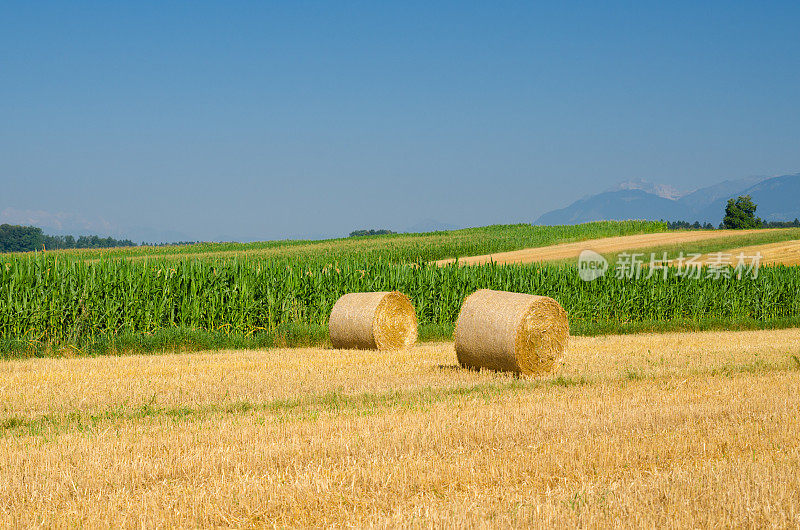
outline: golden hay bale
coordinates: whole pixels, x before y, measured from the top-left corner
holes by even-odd
[[[329,335],[335,349],[399,349],[413,345],[417,339],[417,319],[414,307],[407,296],[397,291],[391,292],[378,292],[352,293],[344,295],[336,302],[332,310],[329,322]]]
[[[455,335],[455,347],[459,363],[466,367],[518,372],[525,374],[539,374],[551,371],[554,364],[562,355],[566,347],[569,335],[567,314],[557,301],[549,297],[490,290],[477,290],[465,299],[457,320]]]

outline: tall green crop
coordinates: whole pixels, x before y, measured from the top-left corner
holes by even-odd
[[[626,280],[609,275],[589,283],[580,280],[574,267],[537,265],[463,267],[395,264],[386,261],[352,258],[335,261],[320,259],[299,259],[292,262],[236,258],[223,261],[176,260],[111,260],[95,262],[35,255],[11,257],[0,263],[0,337],[34,339],[67,342],[97,335],[122,332],[149,333],[166,328],[186,328],[244,333],[266,332],[288,323],[325,324],[335,300],[347,292],[399,289],[411,297],[422,323],[453,324],[464,297],[480,287],[552,296],[564,306],[572,319],[600,323],[616,323],[708,318],[748,318],[766,320],[800,315],[800,267],[761,268],[758,279],[683,279],[675,277]]]
[[[552,226],[534,226],[529,224],[501,225],[419,234],[397,234],[316,241],[272,241],[248,243],[202,243],[181,246],[116,248],[108,249],[55,251],[54,254],[75,259],[122,258],[151,258],[156,257],[213,259],[217,257],[227,258],[246,255],[272,259],[288,259],[337,260],[359,258],[379,259],[397,263],[476,255],[606,237],[659,232],[666,232],[666,223],[649,221],[601,221],[576,225]]]

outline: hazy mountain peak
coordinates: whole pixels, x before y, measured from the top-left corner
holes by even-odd
[[[406,229],[406,233],[420,233],[442,231],[456,230],[458,227],[452,224],[440,221],[440,220],[429,218],[427,218]]]
[[[580,199],[565,207],[545,213],[537,220],[535,224],[569,224],[601,220],[644,219],[657,220],[679,220],[718,223],[722,220],[727,199],[749,193],[758,207],[757,214],[765,220],[776,221],[790,221],[800,216],[800,203],[796,200],[800,195],[800,173],[775,177],[754,177],[724,181],[717,184],[696,190],[682,196],[669,186],[661,187],[640,179],[623,182],[615,189]]]
[[[701,208],[721,199],[726,199],[741,193],[745,190],[765,180],[769,179],[769,177],[749,177],[738,179],[729,179],[716,184],[698,189],[686,194],[679,200],[690,208]]]
[[[676,200],[685,194],[670,185],[653,183],[642,178],[636,179],[631,179],[621,182],[609,191],[635,190],[639,190],[667,199]]]
[[[52,233],[60,233],[66,230],[76,234],[100,234],[107,235],[117,232],[116,227],[102,218],[88,219],[79,214],[68,212],[52,212],[41,210],[20,209],[12,207],[7,207],[0,211],[0,222],[4,223],[37,226],[48,230]]]
[[[0,210],[0,224],[4,223],[35,226],[42,228],[45,234],[52,235],[98,235],[102,237],[113,237],[119,239],[131,239],[137,242],[141,241],[158,243],[163,242],[186,241],[192,239],[182,232],[166,229],[157,229],[145,226],[133,226],[121,227],[111,223],[100,217],[88,218],[78,213],[61,211],[55,212],[40,210],[21,209],[13,207],[7,207]]]

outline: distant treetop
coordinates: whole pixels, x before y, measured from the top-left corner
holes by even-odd
[[[739,196],[737,199],[729,199],[725,211],[725,216],[723,220],[723,227],[729,229],[744,229],[761,228],[763,224],[762,220],[756,217],[755,213],[757,206],[752,200],[750,195]]]
[[[746,229],[769,228],[795,228],[800,227],[800,221],[797,217],[792,221],[765,221],[760,218],[755,216],[757,206],[752,200],[751,195],[744,195],[734,199],[732,198],[728,200],[725,210],[725,216],[723,221],[718,228],[723,229]],[[709,223],[701,225],[697,220],[693,224],[687,221],[667,221],[667,228],[671,230],[680,229],[714,229],[715,227]]]
[[[0,227],[0,253],[9,252],[22,252],[63,249],[88,249],[126,247],[134,247],[138,245],[129,239],[115,239],[111,237],[100,237],[96,235],[84,235],[77,237],[70,235],[46,235],[40,227],[3,224]],[[177,242],[175,243],[160,243],[152,246],[179,245],[187,245],[192,244],[196,242]]]
[[[379,229],[377,230],[373,229],[368,230],[358,230],[352,231],[349,235],[349,237],[369,236],[380,235],[394,234],[396,232],[386,229]]]

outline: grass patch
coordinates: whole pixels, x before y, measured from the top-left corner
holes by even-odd
[[[179,328],[164,328],[151,333],[131,333],[105,334],[85,338],[73,344],[67,343],[28,341],[17,339],[0,339],[0,359],[13,359],[47,357],[59,357],[96,356],[130,354],[156,354],[198,351],[215,351],[231,349],[262,349],[274,347],[330,346],[327,327],[302,324],[287,324],[279,327],[276,331],[247,334]]]
[[[54,435],[71,429],[90,430],[102,423],[137,420],[162,417],[182,421],[222,414],[263,413],[273,415],[280,421],[316,419],[320,414],[371,413],[386,409],[422,410],[431,405],[449,400],[466,399],[478,399],[489,400],[505,393],[542,388],[562,388],[591,385],[593,381],[583,378],[568,378],[559,376],[549,379],[513,379],[507,382],[481,384],[468,387],[439,388],[427,387],[410,391],[396,391],[384,393],[371,393],[349,394],[339,391],[328,392],[323,394],[259,402],[244,401],[223,405],[212,404],[195,407],[159,407],[153,399],[135,407],[111,407],[101,412],[89,413],[72,412],[64,414],[47,414],[33,418],[28,418],[13,416],[0,421],[0,435]]]
[[[622,376],[623,381],[637,381],[645,378],[644,374],[640,370],[632,368],[628,368],[623,371]]]
[[[800,327],[800,315],[796,316],[764,320],[749,318],[714,318],[692,319],[677,319],[661,321],[623,322],[596,322],[576,321],[570,322],[570,333],[574,336],[591,336],[644,333],[692,332],[713,331],[737,331],[771,329],[783,329]]]
[[[348,394],[340,390],[320,394],[272,400],[263,402],[241,401],[222,405],[210,404],[195,407],[181,406],[165,407],[157,405],[155,396],[140,405],[110,407],[100,412],[47,414],[30,418],[13,416],[0,420],[0,436],[55,435],[72,430],[91,432],[103,423],[165,418],[175,421],[190,421],[216,415],[257,413],[269,415],[276,421],[316,421],[322,414],[335,415],[343,414],[370,415],[392,410],[422,411],[437,403],[467,399],[476,399],[488,402],[501,395],[537,390],[585,387],[605,383],[627,385],[633,383],[674,379],[674,374],[646,374],[637,370],[630,369],[622,371],[617,378],[597,379],[559,375],[547,378],[510,378],[503,381],[448,388],[425,387],[411,390],[380,393],[369,393]],[[742,374],[758,375],[795,369],[796,356],[792,356],[792,364],[767,363],[760,358],[748,363],[723,365],[690,372],[689,377],[731,377]]]
[[[455,324],[444,323],[442,324],[427,324],[419,326],[418,331],[418,340],[421,342],[429,342],[448,341],[453,340]]]
[[[262,349],[278,347],[331,347],[327,326],[302,324],[283,325],[273,333],[262,332],[247,335],[243,334],[176,328],[165,328],[152,333],[122,333],[115,335],[103,335],[82,340],[75,344],[40,342],[6,338],[0,339],[0,359],[6,360],[15,359],[57,357],[86,357],[131,354],[143,355],[203,351]],[[763,329],[782,329],[800,327],[800,315],[794,317],[766,320],[744,318],[736,319],[677,319],[666,321],[622,322],[590,322],[573,320],[570,324],[570,334],[574,336],[591,336],[645,333],[758,330]],[[454,324],[426,324],[419,327],[419,342],[453,341]]]

